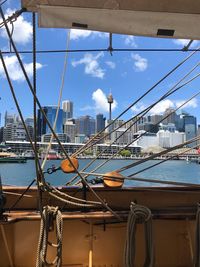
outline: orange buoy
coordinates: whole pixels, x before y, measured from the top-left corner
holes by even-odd
[[[124,179],[122,175],[119,173],[115,171],[111,171],[113,172],[109,172],[104,175],[106,176],[103,176],[103,181],[105,186],[109,187],[113,187],[118,188],[122,187],[123,183],[124,183]],[[117,178],[117,179],[111,177],[113,176]],[[119,178],[121,179],[118,179]]]
[[[79,165],[79,164],[78,160],[74,157],[70,157],[71,162],[68,160],[69,159],[65,159],[62,161],[60,166],[62,171],[65,173],[70,173],[75,172],[75,168],[78,169]],[[73,163],[74,167],[72,166],[71,161]]]

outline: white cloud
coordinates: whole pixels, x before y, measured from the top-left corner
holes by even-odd
[[[142,72],[146,70],[148,66],[148,61],[147,59],[142,57],[138,54],[131,54],[131,56],[134,61],[134,69],[138,72]]]
[[[151,115],[162,115],[166,110],[166,109],[170,108],[174,108],[175,109],[181,106],[187,100],[176,100],[172,101],[172,100],[167,99],[161,101],[150,110],[149,113]],[[144,103],[140,102],[133,107],[131,109],[134,113],[138,113],[142,111],[147,107]],[[196,98],[193,99],[185,105],[184,104],[183,108],[197,108],[198,106],[198,102]]]
[[[70,39],[73,40],[85,39],[86,38],[91,37],[96,38],[94,37],[104,38],[108,36],[108,33],[94,31],[88,30],[72,29],[70,33]]]
[[[95,103],[94,108],[96,111],[97,112],[107,112],[109,111],[109,107],[106,94],[100,89],[97,89],[97,90],[93,92],[92,96],[92,100],[93,99]],[[117,103],[115,99],[112,105],[112,111],[115,110],[118,104]]]
[[[144,102],[139,102],[138,104],[134,105],[131,109],[134,113],[138,113],[144,110],[146,107],[143,103]]]
[[[95,109],[94,106],[87,105],[79,109],[82,111],[86,111],[93,110]]]
[[[125,36],[125,40],[124,41],[125,45],[133,47],[135,47],[136,49],[137,45],[135,40],[135,36],[127,35],[129,36]]]
[[[166,109],[170,108],[174,108],[174,104],[171,100],[167,99],[165,100],[163,100],[161,101],[150,110],[150,114],[163,114],[166,110]]]
[[[187,45],[190,41],[189,39],[177,39],[173,40],[173,43],[179,46],[183,47]],[[196,47],[199,43],[199,41],[194,40],[191,45],[191,47]]]
[[[17,43],[23,45],[27,44],[32,38],[32,24],[26,20],[25,20],[23,16],[22,15],[18,17],[16,21],[13,22],[14,28],[13,36],[13,40]],[[5,29],[5,27],[4,27],[0,29],[0,36],[7,39],[7,33]],[[7,9],[5,14],[5,18],[6,18],[11,15],[15,12],[15,10]],[[10,30],[12,29],[11,24],[8,24]],[[1,22],[2,22],[2,18],[0,21]]]
[[[198,106],[198,101],[195,97],[194,99],[190,100],[188,103],[183,106],[183,108],[197,108]],[[187,100],[178,100],[175,102],[175,106],[178,107],[182,105]]]
[[[102,51],[95,56],[89,53],[85,54],[84,57],[77,61],[72,61],[72,65],[73,67],[77,67],[79,65],[85,65],[85,70],[84,68],[85,73],[92,76],[92,77],[103,78],[105,74],[105,70],[101,68],[99,64],[98,59],[104,56],[104,54]]]
[[[116,64],[114,62],[110,61],[107,61],[105,62],[107,66],[108,65],[111,69],[115,69],[116,68]]]
[[[4,56],[5,63],[8,70],[9,75],[10,73],[10,78],[14,81],[16,81],[21,82],[25,80],[24,76],[19,64],[16,56],[6,56],[5,58]],[[31,77],[33,72],[33,63],[24,63],[24,66],[26,70],[28,75]],[[5,78],[5,75],[3,67],[1,63],[0,64],[0,76],[4,78]],[[36,68],[39,69],[43,67],[42,64],[38,63],[36,63]]]

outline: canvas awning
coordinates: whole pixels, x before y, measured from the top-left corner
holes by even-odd
[[[196,0],[22,0],[22,6],[28,10],[38,12],[39,16],[39,27],[62,28],[75,28],[92,30],[124,34],[150,36],[157,37],[177,38],[200,39],[200,1]]]

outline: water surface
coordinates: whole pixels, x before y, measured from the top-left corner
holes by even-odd
[[[157,166],[153,168],[143,172],[136,176],[147,179],[166,180],[200,184],[200,165],[195,163],[189,163],[185,161],[179,160],[171,160]],[[35,174],[34,160],[28,160],[27,163],[22,164],[8,163],[0,163],[0,173],[2,180],[2,184],[7,184],[21,186],[26,186],[33,180],[36,175]],[[59,171],[51,175],[45,175],[47,181],[54,185],[60,185],[64,186],[68,180],[72,178],[75,174],[66,174],[61,172],[63,171]],[[112,160],[98,170],[97,172],[102,173],[115,170],[123,166],[125,166],[135,161],[133,160],[124,160]],[[148,166],[154,164],[159,161],[154,160],[140,165],[125,171],[121,174],[127,175],[131,174]],[[146,182],[126,181],[124,186],[158,186],[158,184]],[[45,169],[54,165],[58,168],[60,161],[58,160],[51,160],[46,163]],[[79,171],[91,160],[89,159],[80,159],[79,162]],[[90,166],[86,171],[90,171],[105,160],[98,160]]]

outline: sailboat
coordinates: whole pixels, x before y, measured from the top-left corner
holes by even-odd
[[[87,170],[80,171],[77,156],[82,149],[70,157],[65,151],[65,157],[60,166],[48,169],[48,174],[52,175],[57,171],[72,173],[81,180],[82,186],[65,186],[56,188],[46,182],[36,157],[37,186],[32,187],[33,183],[26,187],[0,187],[0,267],[39,267],[50,266],[65,267],[130,267],[137,266],[178,267],[200,266],[200,254],[199,219],[200,209],[198,204],[200,200],[200,185],[196,184],[165,181],[165,188],[158,185],[163,181],[157,181],[158,186],[148,187],[123,187],[123,181],[128,178],[121,174],[124,169],[113,170],[112,172],[103,174],[96,171],[92,173],[102,180],[102,184],[94,187],[89,184],[86,178],[90,174]],[[164,0],[156,0],[152,1],[144,0],[76,0],[22,0],[22,8],[17,15],[23,12],[34,12],[33,17],[37,12],[39,27],[82,29],[101,31],[110,33],[110,44],[108,52],[113,52],[112,43],[112,33],[168,38],[185,38],[190,40],[199,39],[200,33],[199,23],[200,13],[200,2],[195,0],[174,1]],[[1,8],[1,14],[14,52],[19,55],[7,26],[7,21]],[[39,107],[39,101],[32,85],[27,78],[27,81],[36,103]],[[168,151],[160,151],[156,156],[163,156]],[[90,141],[84,148],[85,149],[95,144]],[[147,160],[153,159],[156,155],[150,155]],[[6,75],[9,82],[9,74],[4,67]],[[133,163],[126,167],[134,167],[137,163]],[[199,137],[190,141],[190,143],[197,141]],[[183,147],[179,145],[171,150]],[[139,160],[144,162],[147,158]],[[37,147],[33,144],[33,150]],[[3,55],[1,59],[3,64]]]

